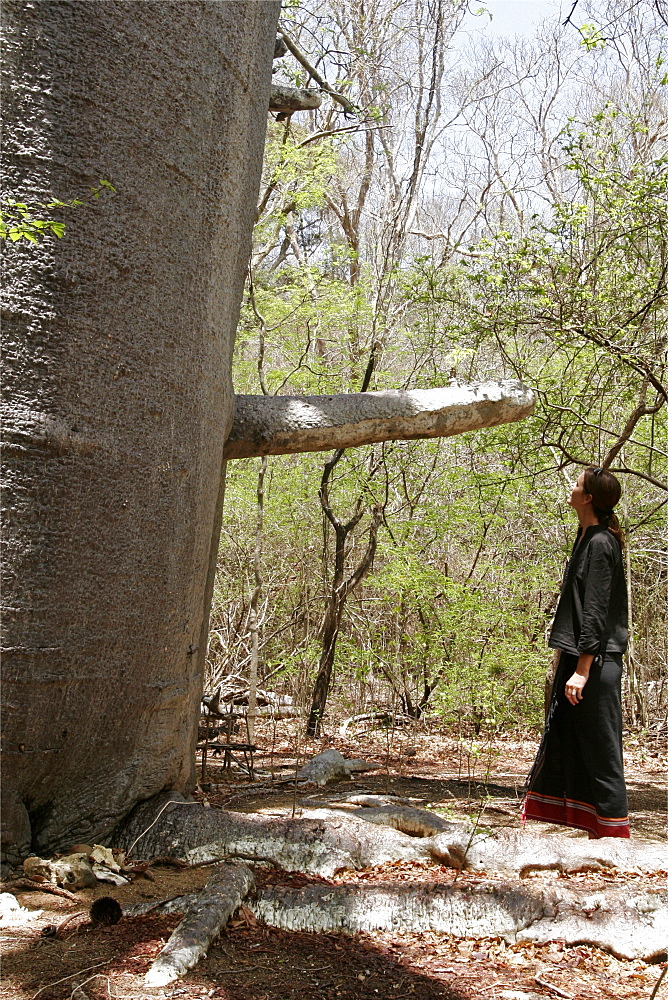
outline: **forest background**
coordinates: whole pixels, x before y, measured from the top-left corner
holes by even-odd
[[[575,528],[568,487],[586,464],[606,465],[620,477],[633,631],[624,679],[627,724],[664,728],[668,698],[668,337],[668,150],[666,12],[655,1],[568,3],[536,29],[532,37],[461,37],[472,12],[456,0],[339,0],[317,4],[286,1],[280,25],[292,47],[275,65],[275,82],[318,89],[323,79],[331,89],[319,110],[275,119],[269,128],[248,285],[237,342],[234,385],[238,393],[323,394],[521,378],[536,393],[536,412],[525,421],[442,440],[388,443],[341,452],[241,460],[228,464],[225,511],[211,627],[206,688],[212,692],[230,672],[292,697],[308,714],[312,734],[331,719],[380,708],[443,721],[455,732],[491,740],[503,730],[540,725],[550,653],[546,639]]]

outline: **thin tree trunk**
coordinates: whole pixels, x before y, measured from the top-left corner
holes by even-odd
[[[253,564],[254,585],[251,597],[249,612],[249,630],[251,637],[251,647],[247,717],[248,742],[253,745],[255,732],[255,720],[257,713],[257,688],[259,657],[259,606],[262,590],[262,557],[263,535],[264,483],[267,467],[267,457],[262,455],[257,485],[256,525]],[[266,332],[266,320],[257,307],[254,290],[253,271],[249,265],[248,279],[249,299],[259,326],[259,344],[257,364],[259,383],[264,397],[269,394],[266,382],[264,367]]]
[[[335,648],[347,597],[361,582],[372,567],[377,543],[377,534],[381,516],[380,508],[374,508],[373,516],[366,550],[358,566],[347,580],[343,580],[347,538],[361,518],[363,512],[359,511],[345,526],[336,520],[335,528],[336,536],[335,569],[323,630],[323,641],[318,673],[314,687],[311,707],[307,724],[307,735],[314,736],[319,734],[330,686],[335,654]],[[321,487],[321,501],[334,518],[328,503],[325,482],[325,492]],[[327,466],[333,467],[331,459]]]
[[[318,735],[329,692],[335,656],[335,649],[340,627],[345,600],[341,600],[340,591],[334,593],[330,596],[323,629],[322,644],[322,649],[317,676],[313,691],[312,702],[307,727],[307,735],[312,736]]]
[[[631,541],[629,526],[628,496],[625,481],[623,491],[623,505],[626,534],[625,545],[626,581],[628,601],[628,640],[627,659],[629,671],[630,703],[630,712],[635,721],[640,720],[643,725],[647,726],[647,707],[645,695],[645,686],[643,682],[642,669],[635,655],[633,611],[634,611],[632,581],[631,575],[632,571],[630,546],[631,548]]]
[[[248,736],[250,744],[254,743],[255,725],[255,720],[257,713],[257,690],[259,655],[259,638],[260,626],[258,609],[262,591],[262,555],[263,533],[264,482],[267,466],[267,457],[263,456],[261,460],[260,469],[258,474],[256,528],[253,565],[254,579],[254,586],[250,603],[249,630],[251,634],[251,654],[249,680],[249,690],[247,720]]]

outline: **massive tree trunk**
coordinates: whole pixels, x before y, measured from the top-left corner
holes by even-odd
[[[230,364],[260,175],[278,2],[119,2],[11,2],[4,2],[6,187],[20,201],[83,197],[103,178],[115,185],[116,195],[72,211],[65,238],[35,247],[18,244],[8,250],[4,332],[6,343],[5,598],[3,836],[11,857],[30,848],[43,851],[102,836],[137,802],[165,788],[187,789],[191,782],[211,587],[222,502],[222,454],[234,411]]]

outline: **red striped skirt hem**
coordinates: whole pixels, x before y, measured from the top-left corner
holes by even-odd
[[[630,838],[630,833],[628,817],[613,818],[601,817],[592,805],[563,797],[561,798],[545,795],[534,792],[527,792],[523,809],[523,818],[559,824],[584,830],[598,837],[613,837]]]

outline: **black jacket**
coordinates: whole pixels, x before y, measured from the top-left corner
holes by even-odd
[[[605,526],[595,525],[587,528],[578,545],[582,529],[579,530],[563,580],[560,597],[548,645],[574,655],[625,652],[628,640],[628,601],[623,567],[621,547],[614,535]]]

